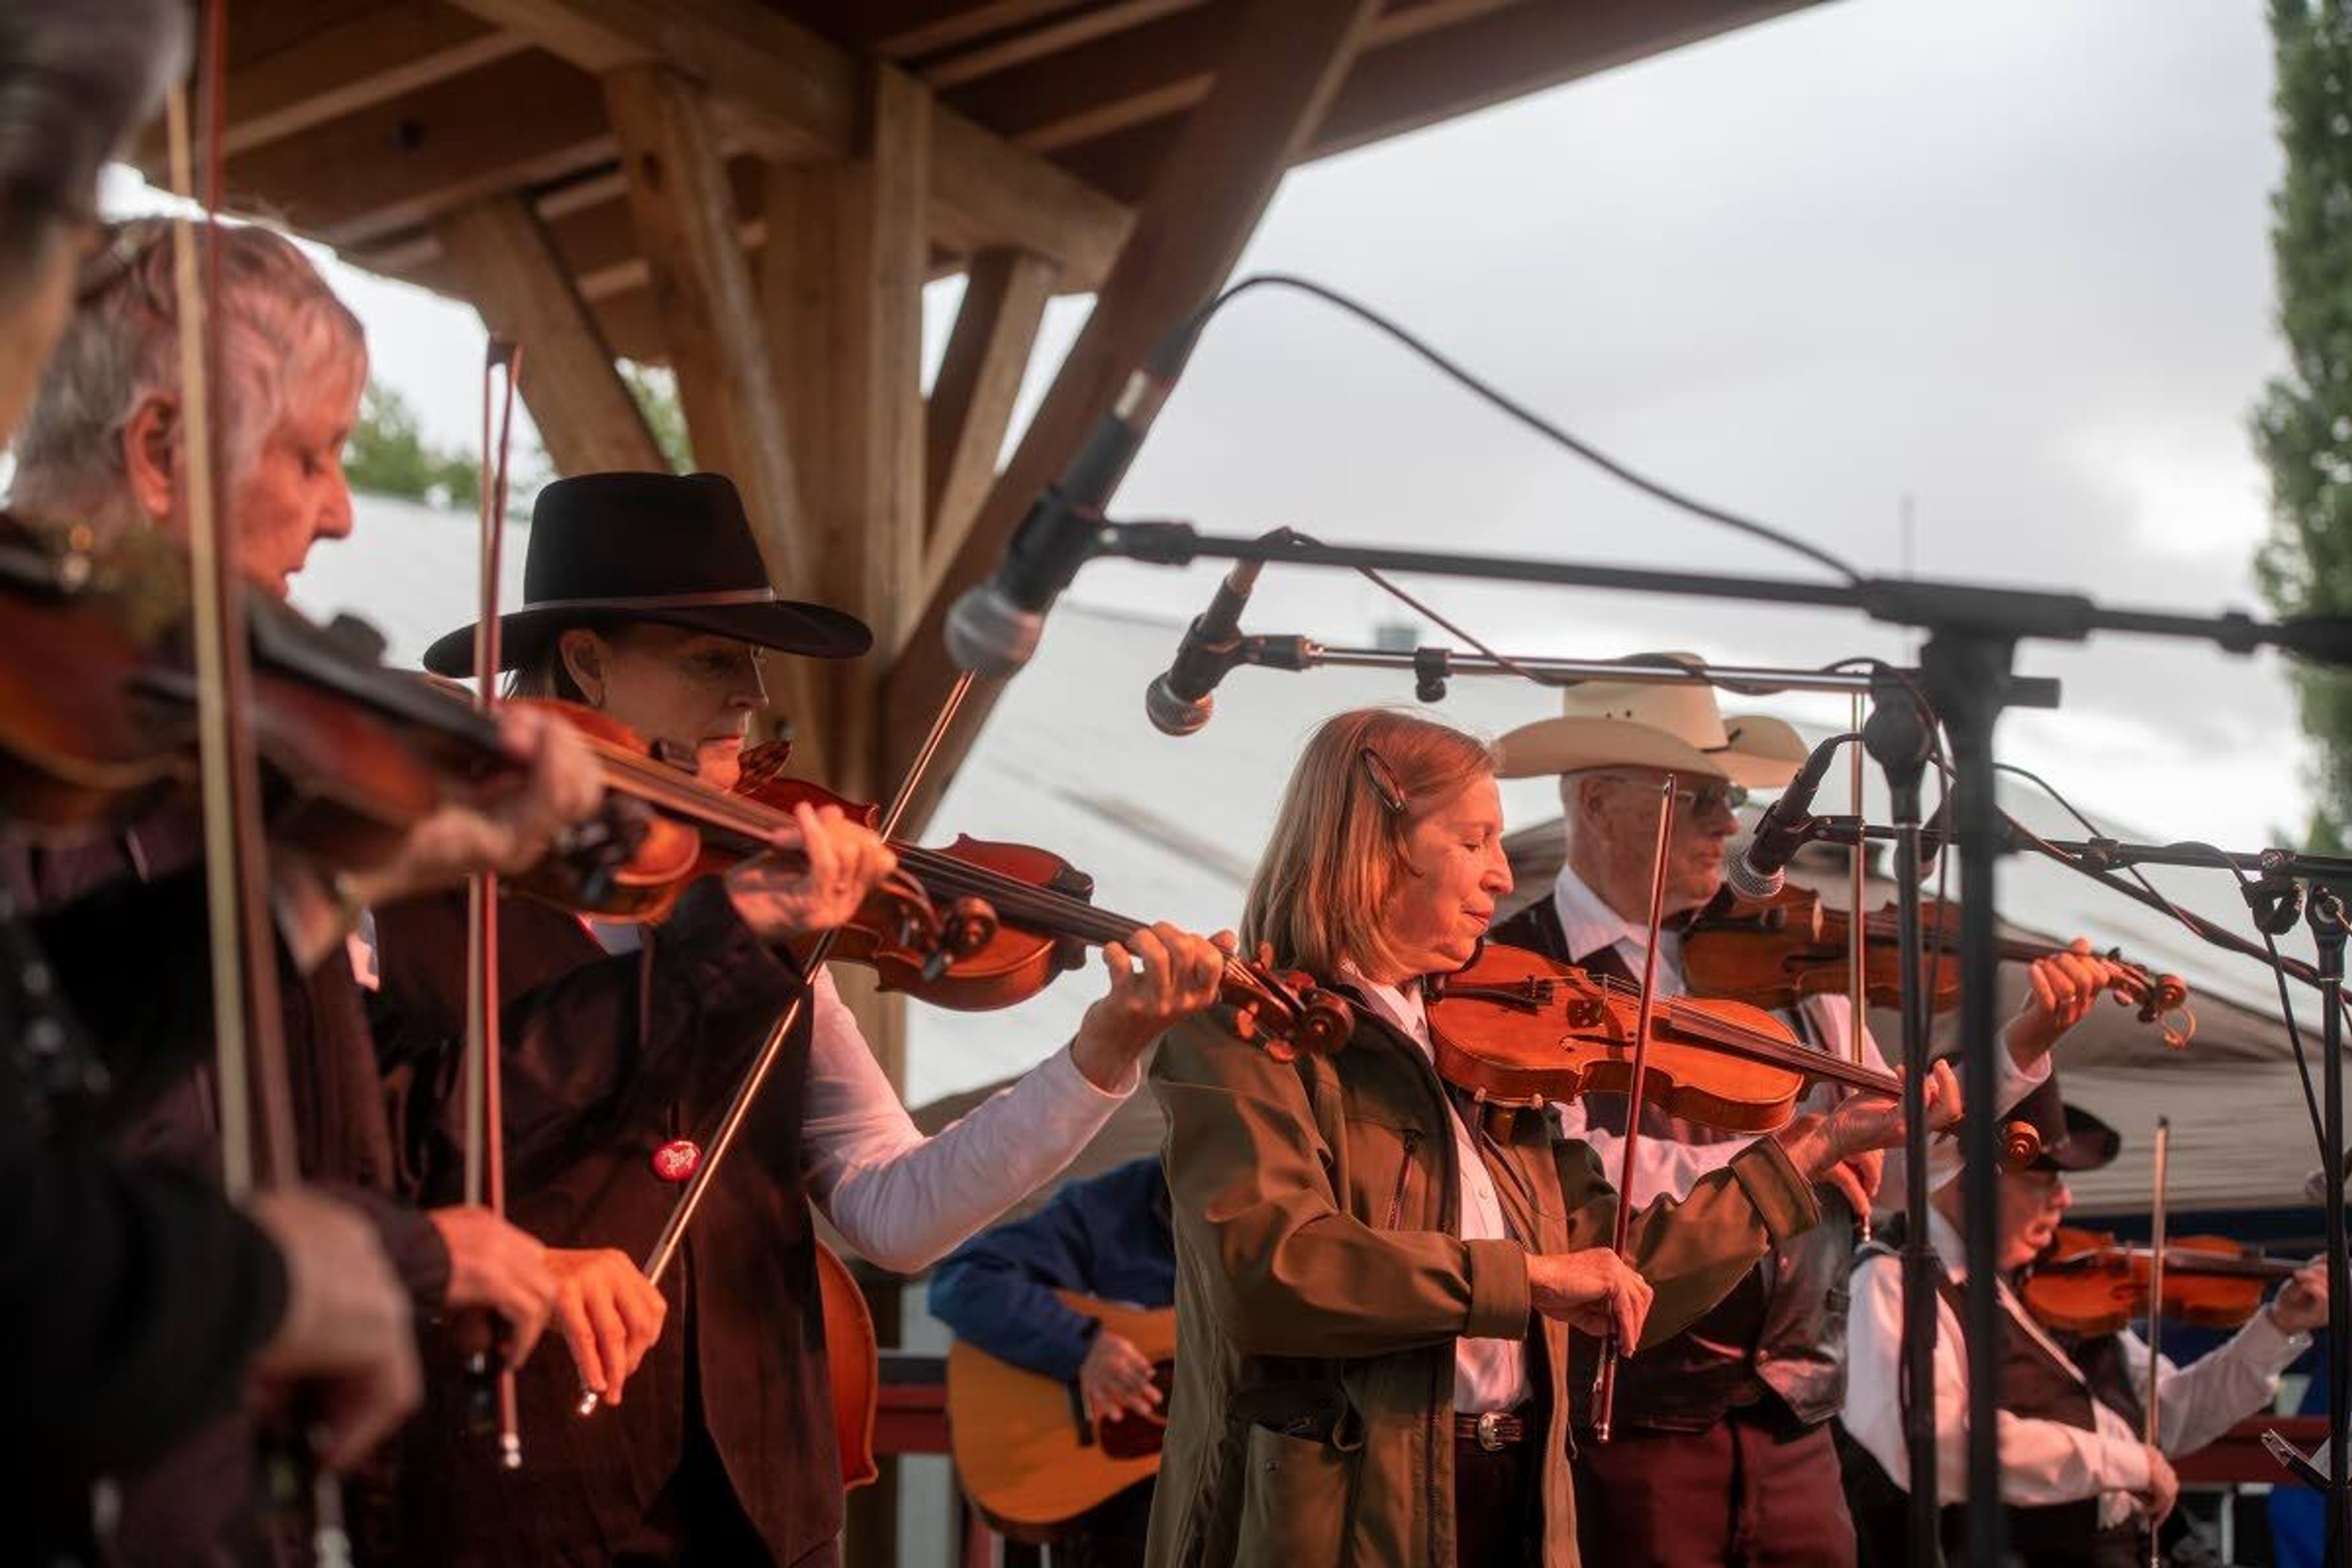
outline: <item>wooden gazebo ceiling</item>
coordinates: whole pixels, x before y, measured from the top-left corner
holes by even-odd
[[[930,241],[939,269],[956,270],[975,249],[1010,247],[1054,258],[1062,292],[1097,285],[1184,117],[1207,91],[1236,19],[1234,0],[241,0],[233,9],[226,144],[230,205],[268,214],[374,269],[458,294],[434,229],[436,220],[487,195],[525,195],[615,353],[649,362],[664,358],[599,77],[615,68],[657,60],[706,85],[728,145],[745,246],[761,246],[765,164],[844,154],[856,140],[866,62],[885,59],[933,92]],[[1389,0],[1304,155],[1320,157],[1792,9],[1806,0]]]

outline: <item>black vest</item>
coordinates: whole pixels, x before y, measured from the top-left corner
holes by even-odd
[[[607,1562],[654,1517],[671,1539],[729,1492],[779,1564],[832,1561],[843,1510],[810,1209],[802,1183],[802,1139],[811,1026],[804,1014],[664,1285],[669,1316],[618,1406],[578,1416],[576,1371],[553,1326],[519,1378],[524,1468],[500,1472],[484,1437],[467,1431],[463,1391],[452,1357],[428,1368],[427,1406],[413,1427],[403,1478],[408,1562],[574,1564]],[[615,1247],[634,1260],[647,1253],[680,1189],[653,1172],[654,1151],[674,1138],[706,1140],[773,1016],[713,1016],[714,974],[752,940],[737,921],[700,922],[712,941],[669,935],[684,920],[656,930],[646,953],[610,959],[573,917],[522,900],[507,900],[501,911],[509,1216],[552,1247]],[[464,998],[464,902],[453,898],[419,901],[378,913],[385,1035],[416,1042],[456,1033]],[[446,1135],[459,1100],[452,1050],[413,1060],[419,1124],[404,1142],[422,1152],[432,1197],[446,1202],[457,1171]]]
[[[2085,1430],[2095,1429],[2095,1398],[2140,1427],[2143,1407],[2126,1371],[2118,1335],[2082,1340],[2053,1335],[2084,1375],[2080,1381],[2009,1310],[2001,1311],[2000,1407],[2022,1418],[2053,1421]],[[2010,1558],[2026,1568],[2132,1568],[2147,1563],[2146,1532],[2137,1519],[2104,1531],[2098,1524],[2099,1500],[2094,1497],[2065,1503],[2006,1509],[2006,1539]],[[1907,1496],[1868,1452],[1848,1440],[1841,1445],[1863,1568],[1891,1568],[1905,1562],[1908,1537]],[[1966,1509],[1955,1503],[1939,1510],[1944,1548],[1951,1562],[1965,1561]],[[1957,1322],[1966,1323],[1963,1284],[1939,1269],[1937,1288]],[[1862,1250],[1862,1259],[1885,1258],[1898,1268],[1899,1226]]]
[[[1822,1188],[1825,1221],[1769,1252],[1714,1310],[1681,1333],[1620,1363],[1615,1395],[1616,1424],[1629,1430],[1701,1432],[1769,1390],[1805,1426],[1823,1423],[1843,1408],[1845,1388],[1844,1352],[1854,1228],[1836,1217],[1845,1206],[1831,1189]],[[1637,984],[1612,947],[1587,955],[1570,954],[1554,899],[1549,893],[1493,930],[1491,938]],[[1645,1104],[1642,1137],[1700,1145],[1750,1137],[1698,1126]],[[1570,1388],[1580,1394],[1590,1389],[1598,1344],[1580,1334],[1573,1337]],[[1620,1095],[1588,1100],[1587,1119],[1597,1129],[1622,1133],[1626,1105]],[[1645,1203],[1657,1194],[1635,1194]]]

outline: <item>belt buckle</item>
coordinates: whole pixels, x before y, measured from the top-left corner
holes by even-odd
[[[1501,1451],[1505,1446],[1503,1432],[1504,1412],[1489,1411],[1478,1415],[1475,1430],[1475,1440],[1482,1450],[1492,1453]]]

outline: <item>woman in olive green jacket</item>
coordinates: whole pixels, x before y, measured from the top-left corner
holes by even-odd
[[[1542,1114],[1477,1112],[1442,1086],[1431,1063],[1418,981],[1466,963],[1509,886],[1497,793],[1486,748],[1460,732],[1401,713],[1368,709],[1328,721],[1302,755],[1247,902],[1244,940],[1352,993],[1358,1026],[1338,1055],[1280,1063],[1210,1016],[1185,1024],[1161,1043],[1152,1079],[1170,1121],[1165,1151],[1178,1252],[1178,1374],[1149,1554],[1156,1568],[1573,1564],[1577,1560],[1564,1375],[1569,1329],[1654,1342],[1689,1324],[1722,1297],[1765,1250],[1815,1222],[1814,1179],[1843,1158],[1900,1139],[1895,1104],[1859,1097],[1760,1141],[1680,1202],[1651,1203],[1633,1218],[1629,1262],[1610,1250],[1616,1199],[1589,1146],[1556,1140]],[[1925,1089],[1938,1125],[1958,1115],[1957,1089],[1944,1068]]]

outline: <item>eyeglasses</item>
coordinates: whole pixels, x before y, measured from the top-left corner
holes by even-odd
[[[1675,793],[1675,804],[1681,812],[1689,816],[1729,815],[1748,803],[1751,794],[1747,786],[1728,782],[1710,782],[1704,784],[1677,787]],[[1658,779],[1628,773],[1612,773],[1604,775],[1614,782],[1654,786]]]

